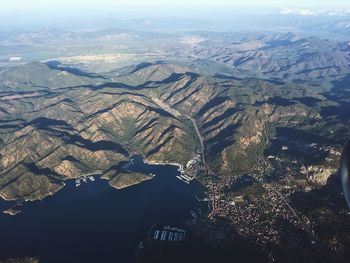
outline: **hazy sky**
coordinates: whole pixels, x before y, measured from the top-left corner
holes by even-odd
[[[331,10],[347,10],[347,14],[350,15],[350,0],[0,0],[0,31],[20,28],[20,29],[33,27],[40,28],[44,26],[64,26],[76,25],[78,20],[85,25],[96,23],[96,19],[106,19],[109,17],[116,19],[129,19],[163,17],[202,18],[215,20],[227,17],[232,18],[236,14],[279,13],[283,13],[282,9],[287,10],[284,14],[300,13],[306,15],[315,14],[309,10],[321,10],[320,12]]]
[[[198,7],[207,6],[229,6],[252,7],[278,7],[283,8],[283,7],[316,8],[329,8],[350,7],[350,0],[170,0],[172,1],[166,0],[1,0],[0,10],[5,11],[10,11],[28,9],[26,10],[43,9],[68,8],[74,8],[91,9],[95,8],[102,9],[106,8],[117,7],[121,5],[144,6],[160,5],[165,6],[182,6],[197,5]]]

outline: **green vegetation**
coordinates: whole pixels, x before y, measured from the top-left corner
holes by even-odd
[[[187,163],[200,148],[200,143],[192,123],[188,118],[175,116],[177,111],[184,116],[191,116],[197,120],[205,145],[205,152],[208,163],[220,176],[229,177],[236,176],[253,170],[258,162],[264,157],[264,151],[274,134],[277,127],[289,127],[314,133],[318,130],[322,129],[321,137],[340,145],[349,134],[337,117],[321,118],[320,113],[324,107],[338,105],[336,99],[324,100],[325,92],[330,92],[331,83],[310,85],[287,80],[273,81],[249,77],[240,79],[232,77],[215,77],[208,74],[191,73],[185,62],[179,63],[156,62],[128,67],[99,76],[66,71],[38,63],[17,66],[0,72],[1,90],[1,107],[0,116],[3,121],[0,126],[0,139],[2,144],[0,165],[1,169],[0,191],[5,198],[14,199],[43,197],[52,191],[43,189],[56,189],[66,178],[73,178],[82,173],[99,170],[105,173],[133,154],[140,154],[149,161]],[[28,170],[24,163],[34,164],[40,171],[42,176],[38,187],[34,188],[25,182],[29,180],[26,174]],[[153,99],[156,98],[170,109],[163,109]],[[192,69],[197,62],[201,71],[206,69],[199,65],[203,60],[190,63]],[[313,104],[304,103],[303,97],[309,98]],[[230,68],[227,62],[224,67],[227,72]],[[28,93],[20,93],[24,88]]]
[[[121,189],[135,185],[139,184],[145,181],[151,180],[153,177],[154,176],[147,175],[140,173],[119,173],[111,179],[109,183],[113,187],[120,190]]]

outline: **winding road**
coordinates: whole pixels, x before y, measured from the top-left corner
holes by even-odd
[[[156,98],[151,97],[152,101],[158,106],[162,109],[170,114],[176,118],[180,117],[188,119],[191,121],[195,129],[198,139],[200,143],[202,161],[208,173],[211,177],[212,191],[212,199],[211,197],[212,203],[212,211],[207,217],[212,218],[216,210],[216,187],[213,178],[215,175],[214,171],[210,168],[206,161],[205,156],[205,146],[204,141],[199,129],[197,121],[192,117],[188,115],[184,115],[167,104],[157,98]]]

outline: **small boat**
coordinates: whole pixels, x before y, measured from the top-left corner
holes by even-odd
[[[128,163],[124,165],[123,164],[122,169],[124,169],[124,170],[129,168],[130,164]]]
[[[96,181],[95,180],[93,176],[91,176],[88,178],[92,181]]]

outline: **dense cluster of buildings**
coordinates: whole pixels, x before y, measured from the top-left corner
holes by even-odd
[[[301,245],[300,240],[307,241],[307,245],[311,247],[316,245],[317,238],[313,231],[313,223],[304,215],[293,209],[293,204],[290,204],[290,197],[294,194],[305,190],[305,186],[301,185],[299,181],[293,179],[301,176],[299,167],[292,162],[274,158],[261,161],[254,172],[247,177],[251,177],[253,180],[243,180],[243,186],[239,189],[232,190],[232,185],[239,179],[231,178],[221,179],[215,182],[215,197],[208,192],[210,200],[216,199],[216,205],[214,214],[212,219],[203,218],[209,227],[203,235],[211,242],[215,242],[215,240],[228,238],[225,233],[229,229],[233,229],[239,235],[250,239],[263,248],[267,248],[276,245],[282,244],[283,240],[287,239],[295,244],[289,244],[297,247]],[[208,189],[210,189],[210,183],[207,183]],[[220,221],[220,223],[215,223],[215,221]]]

